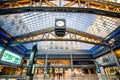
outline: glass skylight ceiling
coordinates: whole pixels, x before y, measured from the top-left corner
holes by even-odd
[[[45,28],[54,27],[55,25],[55,19],[65,19],[66,21],[66,26],[77,30],[85,32],[91,34],[101,37],[105,37],[118,27],[120,24],[120,19],[118,18],[107,17],[98,15],[82,13],[67,13],[49,12],[27,12],[29,13],[24,13],[8,15],[0,16],[0,27],[2,28],[12,36],[17,36],[28,33],[40,30]],[[53,41],[53,44],[52,41],[44,41],[42,42],[37,42],[38,46],[38,49],[82,49],[87,50],[91,49],[94,45],[90,44],[77,42],[67,41],[60,42]],[[28,49],[34,45],[31,43],[29,44],[24,44]],[[68,46],[65,45],[67,44]]]
[[[46,28],[50,27],[54,27],[55,25],[55,19],[65,19],[66,21],[66,26],[72,28],[83,31],[87,32],[86,31],[90,25],[92,25],[96,18],[96,17],[95,15],[87,14],[81,14],[65,13],[53,13],[49,12],[43,13],[36,12],[38,13],[28,13],[22,14],[20,15],[23,21],[27,26],[28,27],[29,25],[29,31],[31,32]],[[86,17],[87,16],[89,17]]]
[[[118,27],[119,24],[120,26],[120,19],[116,18],[107,17],[98,15],[83,13],[67,13],[51,12],[27,12],[29,13],[14,14],[10,15],[0,16],[0,27],[1,27],[13,36],[16,36],[28,33],[42,29],[52,27],[56,26],[55,25],[55,19],[65,19],[66,21],[66,26],[71,28],[85,32],[101,37],[105,37]]]

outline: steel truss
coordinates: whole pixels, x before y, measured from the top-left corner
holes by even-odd
[[[93,35],[83,32],[70,28],[67,28],[66,31],[66,35],[65,33],[64,37],[60,37],[56,36],[54,31],[54,27],[50,27],[50,28],[43,29],[35,32],[29,33],[27,34],[14,37],[13,36],[13,41],[15,41],[19,44],[24,44],[33,42],[44,41],[75,41],[87,43],[91,44],[102,45],[106,45],[101,43],[103,40],[103,38]],[[18,45],[16,43],[12,42],[9,44],[14,45]]]
[[[6,0],[5,2],[3,1],[0,2],[1,3],[0,6],[1,9],[11,8],[26,7],[26,6],[33,7],[38,6],[42,7],[40,6],[45,7],[43,6],[52,7],[71,7],[77,4],[77,6],[75,7],[80,8],[89,8],[103,10],[107,11],[120,13],[120,4],[119,3],[111,2],[100,0],[99,1],[93,0],[68,0],[69,3],[64,4],[63,6],[61,5],[62,1],[59,2],[59,5],[56,5],[55,1],[57,0],[51,0],[54,2],[52,2],[49,0],[8,0],[8,3]]]
[[[10,42],[6,39],[6,37],[5,39],[3,35],[0,35],[0,41],[1,41],[6,44]],[[4,33],[10,38],[12,38],[6,31],[1,28],[0,27],[0,31]]]
[[[66,54],[48,54],[48,59],[70,59],[70,55],[72,55],[68,53]],[[74,60],[77,59],[89,59],[93,60],[94,58],[92,54],[72,54]],[[46,54],[38,54],[37,57],[37,59],[46,59]],[[31,54],[24,54],[26,55],[22,58],[25,59],[29,59],[30,55]],[[53,53],[54,53],[54,52],[53,51]]]
[[[66,7],[21,7],[19,8],[14,8],[4,9],[0,9],[0,15],[14,14],[17,13],[32,12],[65,12],[80,13],[88,13],[93,14],[106,16],[111,17],[120,18],[120,13],[113,12],[96,9],[88,8],[80,8]]]

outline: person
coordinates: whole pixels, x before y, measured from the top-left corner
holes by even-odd
[[[74,71],[73,75],[75,78],[76,73]]]
[[[55,70],[53,66],[52,65],[52,70],[53,80],[54,80],[55,76]]]
[[[119,80],[120,80],[120,73],[118,72],[116,72],[116,75]]]
[[[60,77],[61,79],[62,77],[62,73],[59,73]]]

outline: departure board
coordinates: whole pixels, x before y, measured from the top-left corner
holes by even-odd
[[[18,55],[16,55],[16,54],[9,51],[5,51],[1,59],[3,61],[4,61],[16,64],[20,64],[21,63],[21,59],[23,59]]]

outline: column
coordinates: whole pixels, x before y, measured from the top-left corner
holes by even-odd
[[[82,72],[82,76],[84,76],[84,67],[81,68]]]
[[[48,59],[48,54],[46,54],[45,64],[44,71],[44,79],[46,80],[47,71],[47,67]]]
[[[81,7],[81,0],[78,0],[78,6]]]
[[[94,61],[95,67],[96,65],[96,70],[99,80],[104,80],[102,78],[101,71],[99,67],[98,62]]]
[[[32,51],[30,57],[29,63],[27,71],[27,79],[25,80],[33,80],[34,73],[35,71],[35,67],[37,56],[36,57],[37,53],[37,45],[34,45],[32,49]]]
[[[59,7],[61,7],[61,0],[59,0]]]
[[[21,70],[20,74],[22,77],[24,67],[23,64],[23,59],[21,60],[21,64],[20,68]]]
[[[101,75],[101,77],[105,80],[107,80],[107,77],[105,71],[103,67],[100,67]]]
[[[71,67],[72,77],[74,73],[73,70],[73,62],[72,53],[70,57],[71,57]]]
[[[41,8],[42,2],[42,0],[39,0],[39,5]]]
[[[65,77],[65,69],[63,67],[63,80]]]

